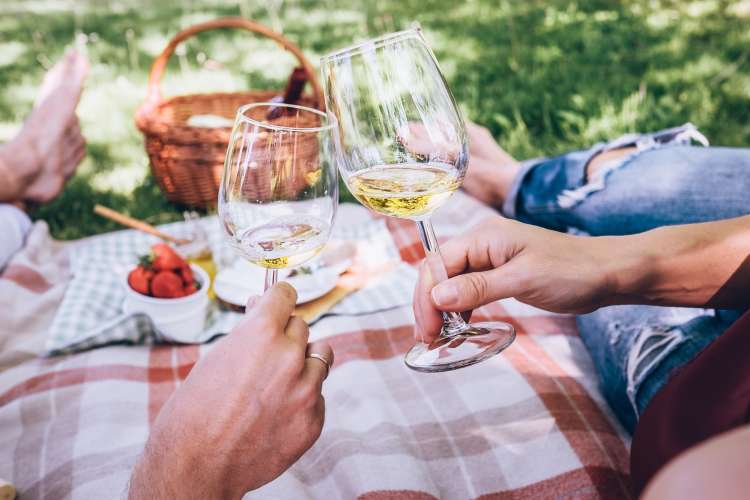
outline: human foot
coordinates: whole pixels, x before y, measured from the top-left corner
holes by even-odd
[[[83,81],[88,71],[88,64],[85,58],[76,51],[71,51],[47,73],[34,109],[17,136],[0,150],[0,159],[4,165],[9,188],[1,192],[2,201],[14,201],[25,200],[42,203],[49,201],[58,195],[65,183],[75,172],[76,168],[85,155],[85,143],[75,111],[82,89]]]
[[[477,199],[493,207],[500,208],[507,197],[510,187],[520,168],[520,163],[503,150],[495,141],[489,130],[472,122],[466,121],[466,128],[469,141],[469,166],[462,186],[464,190]]]

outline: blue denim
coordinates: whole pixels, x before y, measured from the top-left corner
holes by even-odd
[[[750,149],[691,146],[689,139],[703,139],[691,125],[669,131],[672,135],[661,133],[630,136],[558,157],[525,162],[502,209],[506,215],[522,221],[556,230],[593,235],[621,235],[637,233],[661,226],[718,220],[750,214]],[[652,398],[675,371],[692,359],[731,325],[741,314],[737,311],[728,311],[648,306],[615,306],[577,317],[580,334],[596,366],[604,394],[623,426],[632,433],[638,418]],[[604,165],[592,179],[586,179],[586,165],[598,152],[634,144],[638,151]]]

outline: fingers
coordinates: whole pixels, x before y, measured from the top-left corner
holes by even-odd
[[[303,349],[307,346],[309,335],[309,327],[305,321],[296,316],[292,316],[289,321],[286,328],[285,333],[288,337]]]
[[[423,263],[420,267],[420,271],[415,290],[414,296],[413,307],[415,318],[415,340],[428,343],[437,338],[442,326],[442,317],[440,312],[431,301],[430,292],[435,285],[428,266]]]
[[[446,270],[448,276],[454,276],[469,270],[483,270],[492,268],[492,263],[489,250],[490,240],[494,231],[487,228],[485,223],[442,245],[441,252]],[[414,295],[413,304],[415,319],[415,338],[426,343],[430,342],[436,338],[442,327],[442,316],[440,311],[432,300],[430,294],[436,282],[428,266],[423,263],[421,267]]]
[[[330,345],[324,341],[317,341],[309,344],[307,348],[307,356],[305,360],[305,368],[303,374],[303,380],[313,385],[315,390],[320,393],[324,381],[327,377],[334,362],[334,354]]]
[[[469,273],[456,276],[439,284],[432,289],[430,293],[431,300],[435,308],[442,311],[450,311],[461,312],[474,309],[494,301],[514,296],[518,293],[519,279],[514,276],[513,266],[509,264],[489,271]]]
[[[441,246],[441,253],[448,276],[453,276],[464,272],[468,270],[484,270],[492,267],[491,257],[488,252],[489,240],[493,236],[479,226],[462,235],[447,242]]]
[[[258,295],[251,295],[248,299],[245,308],[246,312],[252,309],[260,298],[262,297]]]
[[[283,333],[296,305],[297,295],[296,291],[292,286],[284,282],[280,282],[270,289],[261,297],[255,302],[252,308],[246,310],[246,315],[252,320],[262,317],[273,332]]]
[[[441,311],[465,312],[495,300],[513,295],[516,290],[513,280],[509,280],[510,270],[506,264],[518,251],[519,247],[514,241],[513,233],[516,226],[514,222],[499,217],[490,219],[462,235],[442,245],[441,251],[447,275],[454,278],[442,282],[437,286],[428,266],[422,264],[414,295],[413,306],[415,318],[415,338],[426,343],[435,339],[439,333],[443,323]]]

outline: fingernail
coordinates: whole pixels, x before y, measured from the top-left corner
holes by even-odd
[[[257,302],[260,297],[258,296],[250,296],[247,301],[246,304],[246,310],[248,310],[254,307],[255,303]]]
[[[284,288],[288,291],[285,293],[291,294],[296,301],[297,297],[297,292],[293,285],[289,283],[284,281],[279,281],[276,286],[280,288]]]
[[[436,305],[441,306],[449,306],[458,301],[458,291],[454,285],[450,283],[441,283],[433,288],[431,292],[432,298]]]

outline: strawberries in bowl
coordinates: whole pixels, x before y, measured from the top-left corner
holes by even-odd
[[[164,244],[153,245],[151,252],[139,259],[139,264],[126,275],[122,274],[122,282],[126,292],[122,310],[126,314],[142,313],[149,316],[157,330],[168,340],[185,343],[193,343],[201,340],[210,302],[207,291],[210,287],[210,276],[199,266],[189,264],[170,247]]]
[[[197,292],[200,287],[189,264],[167,244],[160,243],[152,246],[150,253],[140,257],[138,266],[129,273],[127,282],[131,289],[143,295],[157,298],[168,299],[182,298]]]

